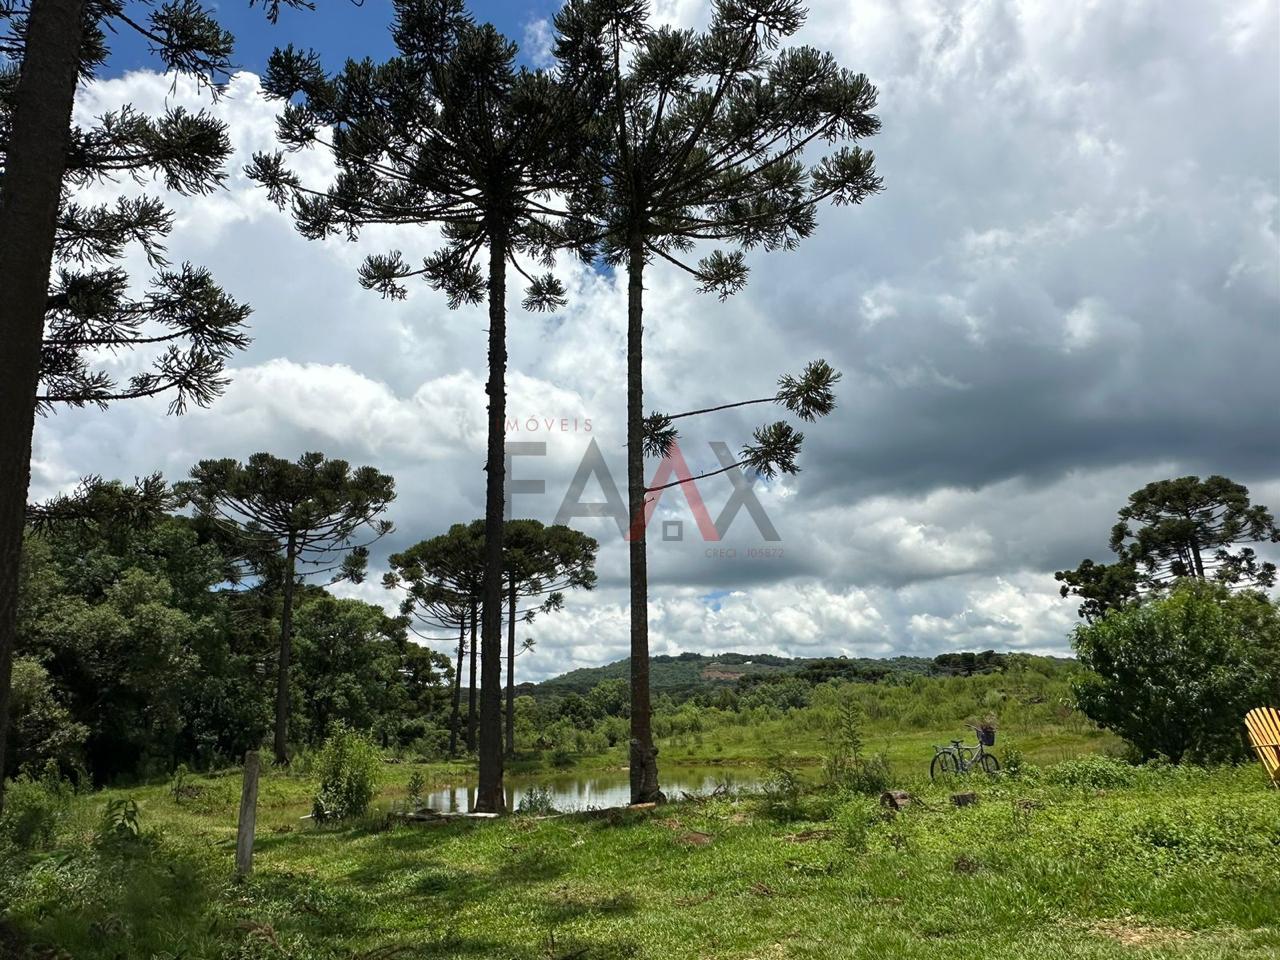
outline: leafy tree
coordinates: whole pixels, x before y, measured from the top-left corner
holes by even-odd
[[[629,690],[627,682],[619,678],[615,678],[602,681],[590,690],[586,698],[593,715],[623,717],[627,716],[629,709]]]
[[[456,755],[460,730],[461,688],[464,655],[467,649],[466,628],[471,623],[471,717],[475,715],[476,644],[476,608],[483,590],[484,564],[484,531],[483,520],[468,524],[453,524],[445,534],[422,541],[388,558],[390,569],[383,579],[385,588],[403,590],[405,595],[401,603],[401,613],[412,618],[426,633],[414,628],[415,635],[428,640],[442,640],[438,633],[443,630],[457,629],[457,665],[455,670],[449,744],[450,757]],[[473,749],[472,730],[469,726],[467,746]]]
[[[442,224],[446,245],[413,266],[398,251],[369,257],[360,270],[360,283],[387,296],[404,297],[406,278],[418,276],[447,293],[452,307],[489,301],[485,564],[481,625],[481,714],[477,811],[502,811],[501,647],[506,325],[506,277],[508,265],[529,280],[523,307],[530,310],[555,309],[564,303],[563,286],[550,274],[534,276],[520,264],[523,258],[549,264],[555,248],[582,244],[547,222],[546,195],[572,187],[578,132],[578,103],[545,73],[514,68],[515,46],[489,24],[477,25],[464,11],[461,0],[396,0],[393,37],[400,54],[383,64],[352,60],[334,77],[325,76],[318,55],[287,48],[273,54],[263,85],[271,95],[290,101],[280,123],[280,138],[289,149],[319,144],[331,149],[340,172],[330,187],[321,190],[305,186],[286,166],[282,154],[256,156],[249,170],[281,205],[292,198],[299,228],[309,238],[341,233],[353,237],[368,223]]]
[[[798,0],[715,0],[709,28],[703,33],[650,26],[646,0],[570,0],[556,16],[556,55],[564,81],[583,85],[599,105],[597,129],[581,156],[587,187],[568,193],[572,209],[596,226],[605,263],[626,268],[628,279],[627,366],[627,432],[632,692],[632,801],[661,799],[652,736],[648,673],[647,573],[644,529],[646,420],[643,405],[643,290],[645,266],[655,256],[691,274],[701,290],[727,297],[746,285],[745,249],[792,249],[815,228],[817,206],[827,198],[838,204],[858,203],[882,188],[871,154],[855,146],[841,147],[806,165],[819,143],[867,138],[877,132],[876,90],[865,77],[841,68],[831,55],[806,47],[778,49],[802,25],[805,13]],[[733,251],[714,250],[693,265],[682,258],[700,243],[731,245]],[[784,454],[792,439],[773,429],[757,441]]]
[[[200,681],[201,651],[214,627],[211,611],[186,593],[190,584],[201,576],[216,577],[221,564],[196,544],[193,536],[176,526],[121,546],[92,547],[83,558],[66,555],[76,542],[91,545],[80,535],[57,541],[29,539],[27,580],[40,586],[24,595],[20,652],[43,666],[74,723],[85,729],[85,760],[97,783],[155,766],[166,766],[182,741],[192,693]],[[140,551],[166,544],[190,566],[176,583],[165,572],[169,562],[154,563]],[[21,712],[15,714],[20,732],[28,719]]]
[[[48,672],[37,659],[20,657],[15,660],[13,674],[11,766],[15,770],[27,769],[38,770],[51,760],[64,775],[84,769],[84,749],[90,731],[86,725],[75,721],[66,706],[59,700],[55,686]]]
[[[1098,620],[1108,611],[1121,608],[1135,601],[1139,594],[1139,573],[1131,562],[1124,560],[1109,564],[1095,562],[1086,557],[1076,569],[1056,572],[1054,578],[1064,585],[1060,588],[1061,597],[1076,596],[1082,599],[1077,614],[1089,623]]]
[[[299,607],[296,625],[297,655],[294,666],[295,715],[301,738],[312,745],[319,744],[337,722],[354,729],[380,731],[384,746],[389,746],[392,732],[386,721],[406,705],[397,701],[402,688],[399,681],[407,642],[404,623],[387,616],[380,608],[360,601],[323,596]]]
[[[352,469],[347,462],[306,452],[295,464],[266,453],[253,454],[243,465],[233,459],[203,460],[191,470],[191,479],[177,486],[181,496],[195,506],[197,516],[243,547],[247,564],[256,574],[281,581],[283,602],[277,674],[274,750],[277,763],[288,763],[289,673],[295,586],[300,578],[328,574],[331,580],[362,581],[367,563],[367,544],[391,531],[390,521],[379,519],[395,496],[393,479],[369,466]],[[362,544],[354,542],[362,535],[371,538]]]
[[[74,198],[79,186],[127,174],[140,181],[152,176],[177,193],[204,193],[220,185],[229,143],[222,124],[205,113],[172,108],[153,118],[129,106],[101,118],[88,130],[70,125],[77,81],[89,80],[108,55],[107,35],[123,32],[141,33],[168,70],[195,77],[215,90],[229,71],[232,39],[196,0],[167,0],[158,4],[117,0],[3,0],[0,5],[0,168],[0,340],[0,507],[0,767],[4,759],[19,566],[35,413],[61,403],[77,405],[169,393],[171,412],[181,412],[188,402],[208,403],[224,388],[223,365],[229,354],[247,343],[242,327],[249,309],[224,295],[205,270],[186,263],[174,269],[165,261],[163,241],[172,226],[172,215],[156,197],[122,198],[111,204],[85,205]],[[149,356],[152,367],[121,385],[98,362],[103,354],[139,349]],[[120,263],[131,244],[140,246],[155,272],[146,294],[136,297]],[[273,20],[280,0],[268,0],[268,14]]]
[[[1224,585],[1187,580],[1164,597],[1113,611],[1095,622],[1077,627],[1073,641],[1080,662],[1088,671],[1073,682],[1077,705],[1087,716],[1130,742],[1145,757],[1165,756],[1172,761],[1209,762],[1236,759],[1243,755],[1243,717],[1251,707],[1280,699],[1280,609],[1261,594],[1251,592],[1231,593]]]
[[[567,589],[593,589],[597,580],[594,567],[598,544],[596,540],[564,525],[546,526],[537,520],[519,519],[506,522],[504,533],[504,571],[506,578],[508,643],[507,648],[506,709],[505,743],[507,755],[513,755],[515,747],[515,694],[516,622],[531,621],[537,610],[518,611],[519,598],[543,598],[538,610],[545,611],[560,609],[563,604],[563,591]],[[525,640],[525,649],[532,649],[532,640]]]
[[[941,672],[954,675],[972,676],[976,673],[1000,672],[1007,668],[1010,655],[997,653],[991,649],[980,653],[969,651],[941,654],[933,658],[933,665]]]
[[[1114,564],[1098,564],[1087,558],[1075,570],[1059,571],[1054,576],[1062,583],[1061,594],[1082,597],[1080,615],[1090,621],[1139,598],[1141,594],[1161,591],[1183,578],[1210,580],[1230,586],[1271,588],[1276,582],[1276,564],[1259,560],[1253,548],[1239,544],[1280,542],[1280,532],[1268,508],[1251,503],[1246,487],[1216,474],[1203,480],[1192,476],[1154,482],[1131,494],[1111,532],[1110,546],[1119,558]]]

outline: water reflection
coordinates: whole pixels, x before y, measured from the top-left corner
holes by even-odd
[[[627,805],[630,799],[629,773],[625,770],[575,774],[542,774],[505,777],[506,805],[509,811],[517,810],[523,797],[531,790],[546,791],[554,808],[562,813]],[[758,776],[753,771],[738,771],[719,768],[677,768],[661,772],[661,786],[670,799],[679,799],[682,793],[710,793],[723,783],[733,790],[753,788],[758,782]],[[474,802],[475,783],[462,783],[431,792],[426,797],[426,806],[437,812],[469,812]]]

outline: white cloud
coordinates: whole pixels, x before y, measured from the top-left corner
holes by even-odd
[[[722,544],[701,543],[683,497],[664,497],[658,518],[684,520],[684,542],[650,541],[652,649],[876,655],[981,647],[1065,651],[1075,605],[1058,597],[1051,572],[1087,556],[1105,559],[1107,531],[1126,495],[1152,478],[1219,471],[1250,485],[1259,501],[1280,509],[1280,448],[1269,442],[1280,401],[1273,369],[1280,335],[1280,89],[1263,79],[1280,74],[1280,16],[1274,2],[1182,4],[968,0],[814,0],[804,35],[880,85],[883,132],[873,142],[887,191],[858,208],[823,210],[817,232],[795,254],[751,254],[752,284],[727,304],[697,295],[675,269],[656,264],[646,275],[646,406],[683,410],[767,394],[777,375],[823,355],[845,372],[836,415],[807,427],[801,475],[760,489],[760,499],[782,537],[782,556],[752,556],[761,536],[744,512]],[[41,497],[89,472],[129,477],[159,468],[177,478],[199,457],[314,449],[381,467],[397,477],[395,548],[482,512],[486,316],[482,308],[453,311],[422,283],[402,302],[386,302],[355,284],[354,269],[367,253],[397,248],[413,261],[436,247],[433,228],[373,229],[358,242],[306,242],[240,171],[254,150],[273,148],[274,112],[252,74],[239,74],[218,104],[152,73],[134,73],[90,85],[77,102],[81,119],[129,101],[153,111],[167,102],[203,106],[229,122],[235,152],[225,192],[179,199],[170,255],[207,265],[232,294],[254,305],[254,346],[238,361],[230,391],[211,410],[165,419],[162,402],[63,413],[38,423],[32,490]],[[509,297],[510,413],[521,418],[591,418],[593,428],[544,431],[549,456],[517,467],[520,477],[546,477],[547,496],[520,500],[518,510],[550,521],[589,439],[597,440],[622,484],[625,287],[616,278],[564,263],[571,304],[552,319],[521,313],[517,283]],[[531,678],[627,655],[626,553],[610,520],[581,521],[602,543],[600,588],[530,627],[540,646],[520,667]],[[694,467],[714,464],[705,441],[743,443],[762,411],[750,409],[693,424],[682,441]],[[654,15],[666,23],[702,25],[706,3],[661,0]],[[531,21],[524,42],[534,63],[548,56],[549,24]],[[332,174],[322,152],[291,159],[314,181]],[[730,494],[727,481],[699,484],[713,517]],[[353,595],[385,600],[375,574]]]

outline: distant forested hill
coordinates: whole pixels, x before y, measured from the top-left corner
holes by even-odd
[[[655,696],[666,694],[678,701],[718,687],[743,688],[793,675],[814,684],[835,678],[874,682],[896,675],[958,675],[989,672],[1004,669],[1010,655],[986,650],[981,653],[950,653],[931,658],[905,656],[888,659],[854,658],[790,658],[764,654],[721,653],[717,654],[683,653],[677,656],[655,655],[651,661],[651,689]],[[570,693],[584,695],[604,680],[629,678],[629,659],[623,659],[603,666],[577,669],[538,684],[524,684],[521,691],[538,697],[561,696]]]

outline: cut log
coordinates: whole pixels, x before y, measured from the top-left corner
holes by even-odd
[[[905,809],[917,800],[910,793],[903,791],[885,791],[880,798],[880,803],[887,808],[894,811],[900,811]]]

